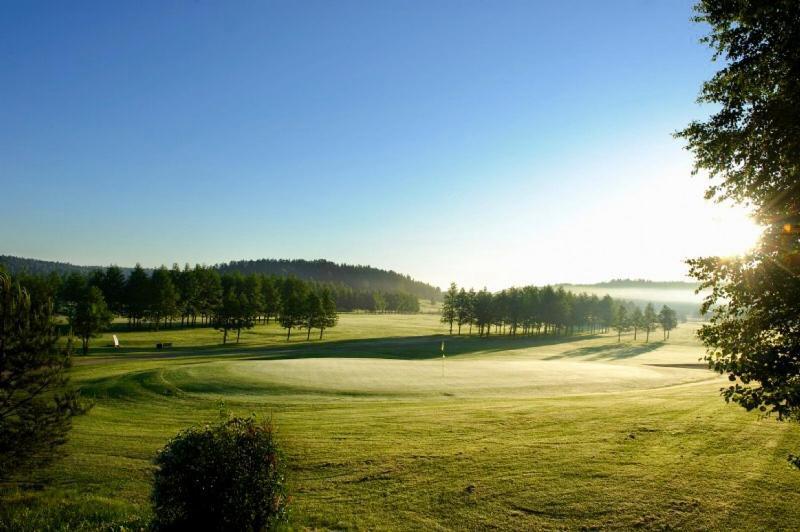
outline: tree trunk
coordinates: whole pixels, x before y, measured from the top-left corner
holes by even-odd
[[[287,328],[287,343],[290,340],[291,326]]]
[[[319,340],[322,340],[323,336],[323,334],[324,328],[321,327],[320,329]]]

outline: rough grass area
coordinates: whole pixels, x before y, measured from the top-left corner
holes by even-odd
[[[234,413],[272,416],[288,457],[293,528],[366,529],[567,529],[592,528],[789,529],[800,527],[800,473],[789,468],[785,455],[800,448],[800,426],[765,420],[722,402],[716,390],[726,382],[697,364],[703,351],[693,338],[693,326],[683,325],[664,343],[657,332],[649,344],[609,334],[568,338],[448,338],[433,315],[403,316],[345,315],[324,341],[284,343],[282,330],[270,324],[242,334],[241,345],[218,346],[220,335],[210,330],[118,333],[123,350],[100,348],[75,363],[73,378],[97,404],[90,414],[77,420],[64,458],[23,484],[5,485],[0,513],[0,528],[19,530],[137,528],[148,524],[152,456],[165,441],[185,426],[217,418],[220,398]],[[155,351],[156,341],[173,341],[173,350]],[[446,343],[444,369],[439,348],[443,337]]]

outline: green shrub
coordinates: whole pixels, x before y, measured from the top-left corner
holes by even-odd
[[[271,529],[287,518],[287,498],[285,492],[283,468],[271,424],[258,422],[253,418],[233,418],[216,424],[190,428],[178,434],[158,454],[155,461],[157,468],[152,498],[154,509],[154,528],[158,530],[198,530],[259,531]]]

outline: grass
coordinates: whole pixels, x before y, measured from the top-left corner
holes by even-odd
[[[701,352],[689,324],[679,327],[668,342],[618,341],[613,334],[569,338],[447,338],[435,315],[383,316],[345,315],[324,341],[305,342],[305,335],[288,344],[274,324],[243,333],[240,345],[218,346],[221,335],[210,330],[118,333],[123,349],[98,348],[74,365],[73,379],[97,404],[90,414],[77,420],[63,459],[27,478],[25,484],[5,486],[0,511],[0,527],[20,530],[137,528],[147,525],[153,454],[173,435],[186,426],[217,418],[220,398],[234,413],[272,416],[287,455],[293,506],[291,525],[295,528],[346,529],[557,529],[602,528],[795,529],[800,519],[800,474],[788,466],[785,455],[800,448],[800,426],[764,420],[721,401],[716,391],[725,381],[697,365]],[[157,341],[173,341],[173,350],[155,351]],[[438,347],[445,338],[444,376]]]

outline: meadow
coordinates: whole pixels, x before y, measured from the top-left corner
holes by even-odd
[[[112,349],[110,334],[94,340],[90,356],[76,357],[71,378],[96,405],[88,414],[76,419],[64,457],[20,484],[3,486],[0,528],[20,530],[138,529],[148,524],[153,455],[172,436],[189,425],[217,420],[221,410],[273,419],[285,451],[292,502],[291,529],[583,529],[587,528],[796,529],[800,524],[800,475],[786,463],[786,455],[800,446],[800,426],[763,419],[720,400],[717,390],[727,382],[698,362],[703,352],[694,335],[696,324],[681,324],[666,343],[657,331],[648,343],[613,333],[567,337],[449,337],[434,314],[400,315],[343,314],[337,327],[326,332],[324,340],[307,342],[300,332],[287,344],[284,331],[272,323],[242,333],[240,344],[220,345],[222,335],[210,328],[118,333],[122,348]],[[155,350],[155,342],[172,342],[171,349]],[[446,359],[442,360],[440,346],[444,339]]]

